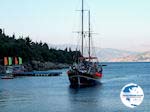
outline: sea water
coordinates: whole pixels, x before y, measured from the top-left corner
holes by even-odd
[[[102,84],[98,85],[94,87],[84,88],[80,88],[74,89],[69,87],[69,81],[66,73],[67,69],[57,70],[64,73],[60,76],[56,77],[18,77],[11,80],[0,80],[0,112],[150,112],[150,63],[103,63],[107,65],[103,70],[103,77],[101,81]],[[144,93],[144,99],[141,105],[134,108],[133,109],[125,106],[120,99],[120,94],[122,87],[130,83],[135,83],[139,85],[143,89]]]

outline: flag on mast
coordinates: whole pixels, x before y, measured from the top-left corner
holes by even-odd
[[[6,57],[4,57],[4,64],[5,66],[8,65],[8,58]]]
[[[18,60],[16,56],[15,59],[15,65],[18,65]]]
[[[8,65],[12,65],[12,57],[8,57]]]
[[[18,57],[19,61],[20,66],[22,63],[22,58],[20,57]]]

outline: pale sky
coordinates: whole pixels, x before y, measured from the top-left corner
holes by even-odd
[[[80,26],[80,12],[78,11],[81,7],[81,0],[0,0],[0,28],[5,28],[6,34],[12,35],[14,32],[18,38],[18,36],[28,36],[34,41],[41,41],[53,44],[76,44],[79,36],[73,32],[81,29]],[[93,35],[95,42],[96,47],[108,48],[112,48],[128,50],[137,51],[145,51],[150,50],[150,0],[85,0],[85,9],[89,10],[90,8],[92,13],[91,17],[92,23],[92,29],[99,34]],[[87,14],[84,15],[87,17]]]

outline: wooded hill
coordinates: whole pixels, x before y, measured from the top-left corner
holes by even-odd
[[[1,64],[4,57],[22,57],[24,63],[29,63],[34,60],[36,61],[47,62],[52,62],[65,63],[70,64],[74,62],[75,58],[76,57],[81,55],[82,54],[78,51],[72,51],[71,48],[67,48],[63,50],[62,50],[55,48],[49,48],[47,44],[46,43],[38,42],[34,42],[29,38],[31,37],[18,37],[20,38],[16,39],[15,35],[9,36],[5,34],[2,30],[1,28],[0,31],[0,56]]]

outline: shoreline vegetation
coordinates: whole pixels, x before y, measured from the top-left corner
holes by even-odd
[[[81,55],[80,51],[72,51],[71,48],[66,48],[63,50],[55,48],[48,48],[50,47],[46,44],[48,43],[38,42],[34,42],[29,38],[31,37],[22,37],[16,38],[15,34],[14,34],[11,36],[6,35],[4,31],[1,28],[0,31],[0,70],[1,73],[4,67],[3,64],[3,58],[6,57],[21,57],[23,60],[23,64],[28,71],[36,70],[45,71],[43,70],[57,69],[66,68],[75,61],[75,58],[73,57],[80,57]]]

